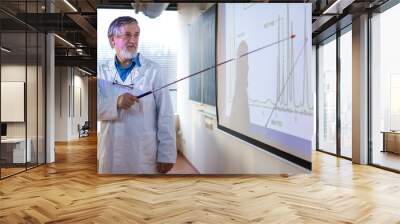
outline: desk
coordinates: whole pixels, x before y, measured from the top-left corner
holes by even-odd
[[[25,149],[25,138],[7,138],[5,139],[1,139],[1,159],[5,160],[5,163],[22,163],[31,162],[31,145],[32,143],[30,138],[27,138],[27,143],[26,152]]]
[[[380,133],[383,133],[383,151],[381,152],[390,152],[400,154],[400,132],[396,131],[385,131]]]

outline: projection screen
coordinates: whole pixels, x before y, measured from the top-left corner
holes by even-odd
[[[216,64],[232,59],[234,60],[217,67],[217,104],[218,128],[227,132],[307,169],[311,169],[312,138],[314,130],[314,81],[311,75],[311,4],[283,3],[253,3],[233,4],[218,4],[217,25],[217,55]]]

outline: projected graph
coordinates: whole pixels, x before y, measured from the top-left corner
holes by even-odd
[[[275,108],[276,111],[283,111],[312,116],[314,111],[313,98],[313,91],[314,91],[310,69],[310,52],[301,45],[295,53],[294,44],[307,45],[308,40],[306,35],[300,35],[301,40],[291,39],[286,41],[278,42],[275,46],[261,50],[264,51],[254,55],[250,55],[248,60],[252,60],[252,57],[260,57],[260,55],[270,55],[272,51],[275,55],[274,70],[269,67],[272,63],[267,61],[264,65],[266,72],[262,76],[266,77],[265,87],[272,88],[276,90],[263,93],[258,91],[254,96],[249,96],[249,106],[263,108],[271,109]],[[286,18],[279,15],[275,19],[264,22],[263,27],[268,32],[276,33],[276,37],[275,42],[294,34],[293,29],[293,21],[289,21],[287,14]],[[228,102],[232,102],[236,88],[235,86],[237,74],[233,74],[235,69],[231,68],[232,74],[227,76],[228,86]],[[243,31],[235,36],[239,39],[248,35]],[[306,33],[306,27],[304,26],[303,34]],[[232,62],[231,67],[236,66]]]
[[[217,57],[218,61],[225,61],[232,58],[236,59],[217,68],[217,108],[219,125],[241,138],[245,136],[306,161],[311,161],[311,149],[314,123],[314,108],[315,80],[311,73],[311,4],[276,3],[278,4],[247,3],[249,4],[219,4],[218,27],[218,48]],[[258,51],[261,46],[269,46]]]
[[[275,80],[275,95],[270,95],[264,96],[264,99],[250,98],[249,103],[250,106],[272,109],[273,108],[278,111],[283,111],[308,115],[312,116],[314,108],[313,103],[313,92],[312,79],[309,70],[309,51],[305,49],[304,53],[302,65],[297,65],[303,67],[303,71],[300,72],[295,69],[296,65],[295,62],[302,63],[294,60],[293,45],[294,40],[290,40],[285,43],[278,43],[278,52],[276,62],[276,74],[266,74],[266,76],[276,76],[270,78]],[[282,52],[283,47],[280,45],[286,45],[286,49],[289,49],[288,56],[290,56],[285,58],[285,52]],[[300,80],[301,84],[295,82],[296,80]],[[266,83],[266,86],[271,86],[271,83]],[[304,44],[309,40],[305,39],[304,38]],[[281,38],[279,34],[277,39]],[[278,29],[279,31],[279,24]]]
[[[305,6],[293,4],[283,4],[272,7],[258,4],[245,4],[241,7],[227,6],[229,14],[225,15],[228,21],[235,21],[235,23],[228,23],[225,27],[225,58],[234,58],[244,53],[250,52],[269,43],[277,43],[262,50],[249,54],[244,58],[239,58],[219,69],[219,73],[225,74],[218,77],[220,83],[226,83],[219,86],[219,97],[224,95],[224,105],[219,107],[227,121],[232,128],[245,132],[253,125],[264,127],[303,138],[307,139],[311,136],[310,132],[303,130],[312,130],[314,110],[314,80],[311,74],[311,29]],[[250,15],[257,15],[256,18],[251,19]],[[296,38],[287,38],[293,36]]]

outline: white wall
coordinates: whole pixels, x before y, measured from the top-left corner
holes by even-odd
[[[200,173],[218,173],[222,174],[231,173],[272,174],[288,173],[295,174],[305,171],[301,168],[226,133],[217,129],[216,112],[216,108],[212,106],[202,105],[189,100],[189,81],[178,82],[177,91],[177,109],[180,119],[179,123],[182,131],[180,149],[185,156]],[[204,10],[213,4],[202,4],[180,3],[178,6],[180,33],[180,40],[181,46],[178,53],[178,74],[179,78],[189,74],[188,33],[188,25],[201,14],[200,8]]]
[[[11,81],[26,82],[26,73],[28,74],[27,101],[27,107],[28,137],[31,133],[35,133],[36,137],[36,124],[37,118],[36,109],[37,105],[36,86],[36,80],[31,77],[32,74],[36,75],[36,66],[29,66],[14,64],[7,64],[1,66],[1,81]],[[7,122],[7,137],[25,137],[25,130],[26,122]],[[9,108],[2,108],[2,110],[6,110]]]
[[[55,76],[55,141],[67,141],[79,138],[78,137],[78,124],[83,125],[88,119],[88,78],[76,68],[68,67],[56,67]],[[80,114],[79,106],[81,105],[82,112]]]
[[[67,141],[68,137],[67,132],[68,132],[67,128],[68,108],[68,101],[69,97],[68,95],[69,75],[63,75],[68,73],[68,67],[56,67],[55,70],[55,141]]]
[[[85,121],[88,121],[88,77],[86,76],[80,76],[84,73],[78,73],[78,75],[76,74],[77,70],[75,70],[74,83],[75,89],[74,104],[75,104],[74,108],[75,112],[74,115],[72,122],[72,136],[77,137],[78,137],[78,131],[77,126],[78,124],[83,125]],[[80,93],[78,93],[78,90],[80,90]],[[80,94],[80,100],[78,97]],[[79,106],[79,100],[81,101]],[[78,110],[81,109],[81,112]]]
[[[25,78],[26,74],[26,69],[31,70],[33,68],[29,66],[26,68],[25,65],[11,64],[8,65],[2,65],[1,68],[1,81],[15,81],[26,82]],[[8,122],[7,125],[7,136],[10,137],[25,137],[25,122]],[[0,108],[3,110],[7,110],[7,108]],[[32,94],[27,94],[30,95],[34,95]]]

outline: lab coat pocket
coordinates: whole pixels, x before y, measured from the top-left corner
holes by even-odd
[[[143,137],[141,140],[141,145],[140,149],[141,153],[141,162],[144,163],[148,163],[155,164],[157,156],[157,146],[156,133],[154,132],[144,132]]]

